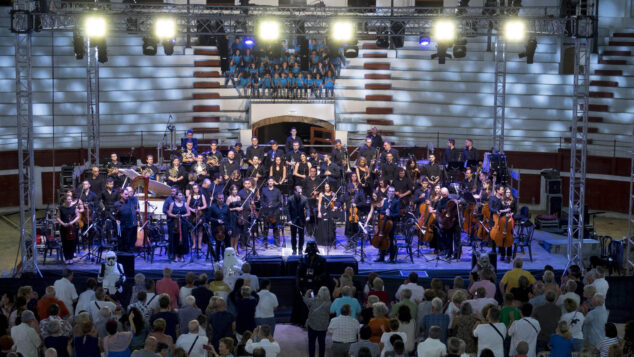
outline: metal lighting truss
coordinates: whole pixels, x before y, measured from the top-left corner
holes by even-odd
[[[94,45],[91,47],[90,39],[86,38],[87,44],[86,48],[87,54],[87,64],[86,68],[87,74],[86,81],[87,89],[87,106],[88,128],[88,161],[91,165],[95,165],[99,166],[100,132],[99,103],[99,76],[98,47]]]
[[[632,134],[631,165],[630,186],[629,206],[628,217],[628,224],[627,247],[624,260],[626,265],[626,270],[628,275],[632,275],[634,272],[634,260],[632,256],[634,252],[634,131]]]
[[[505,101],[506,79],[506,55],[504,38],[500,33],[496,36],[494,57],[495,59],[495,86],[494,90],[493,131],[493,151],[504,152],[504,137],[505,115]]]

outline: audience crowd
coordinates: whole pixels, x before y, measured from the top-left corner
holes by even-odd
[[[330,54],[325,37],[320,43],[315,39],[308,42],[308,56],[302,59],[299,40],[289,45],[288,40],[282,40],[280,44],[261,47],[254,47],[252,42],[245,41],[243,37],[235,37],[233,42],[229,42],[229,56],[223,70],[226,87],[231,83],[237,90],[239,95],[257,97],[283,98],[288,99],[334,97],[334,89],[335,81],[345,60],[341,49],[336,49]]]
[[[307,347],[294,345],[293,350],[303,350],[309,357],[330,355],[335,357],[450,356],[506,357],[523,356],[534,357],[549,350],[551,356],[566,357],[577,351],[580,355],[609,357],[634,355],[634,321],[626,324],[624,336],[619,337],[616,326],[608,321],[605,299],[609,289],[604,268],[598,267],[585,272],[573,264],[558,282],[551,267],[547,265],[539,280],[523,268],[519,257],[498,282],[490,261],[481,259],[471,273],[468,281],[458,276],[451,286],[444,286],[440,279],[432,279],[429,287],[424,287],[415,271],[394,291],[386,291],[382,279],[375,273],[369,274],[367,282],[356,285],[353,268],[346,268],[333,287],[321,286],[318,291],[306,290],[298,302],[306,314]],[[86,279],[81,295],[77,293],[72,271],[65,269],[62,278],[47,288],[40,298],[31,286],[22,286],[14,293],[5,293],[0,302],[1,356],[49,357],[60,356],[97,357],[202,356],[277,356],[283,352],[275,338],[278,298],[271,290],[271,281],[252,274],[250,265],[245,263],[240,274],[226,278],[221,270],[215,271],[211,282],[206,274],[187,273],[182,285],[173,279],[170,268],[164,268],[162,280],[153,281],[138,273],[132,286],[125,285],[130,298],[128,304],[121,303],[126,291],[110,296],[92,279]]]

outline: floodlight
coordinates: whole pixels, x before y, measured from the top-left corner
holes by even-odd
[[[442,19],[444,20],[439,20],[434,23],[433,28],[433,34],[432,32],[433,37],[437,42],[441,42],[450,43],[455,39],[456,35],[456,26],[455,22],[447,19]]]
[[[431,43],[430,38],[427,36],[420,36],[419,39],[419,46],[424,48],[429,46]]]
[[[104,17],[98,16],[90,16],[86,18],[84,25],[85,25],[85,34],[90,38],[101,38],[105,37],[106,33],[106,21]]]
[[[172,39],[176,37],[176,24],[173,19],[165,18],[160,18],[155,21],[155,35],[159,40]]]
[[[524,40],[526,32],[526,26],[524,22],[520,20],[508,20],[504,25],[504,40],[511,42],[518,42]]]
[[[337,21],[332,24],[331,29],[331,36],[333,40],[342,42],[351,41],[354,37],[354,27],[353,23],[346,21]]]
[[[264,41],[272,41],[277,40],[280,36],[280,23],[275,20],[261,20],[258,25],[258,29],[257,33],[259,38]]]
[[[466,57],[467,51],[467,40],[464,38],[459,38],[454,42],[453,51],[453,57],[456,58],[462,58]]]
[[[253,38],[249,37],[245,37],[243,41],[244,46],[248,48],[252,48],[255,44],[255,40]]]

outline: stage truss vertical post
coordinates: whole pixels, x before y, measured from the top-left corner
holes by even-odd
[[[634,130],[632,133],[631,163],[630,188],[628,219],[627,248],[625,253],[626,255],[624,260],[625,262],[627,275],[632,275],[634,272],[634,259],[632,256],[634,252]]]
[[[567,230],[568,244],[567,251],[568,265],[575,264],[582,266],[583,256],[584,221],[585,207],[586,172],[589,95],[591,42],[587,31],[591,30],[592,22],[588,17],[579,17],[577,32],[574,40],[575,46],[574,65],[573,100],[571,134],[570,159],[569,199],[568,210],[568,225]]]
[[[498,34],[495,41],[495,50],[494,54],[495,66],[494,110],[493,123],[493,151],[504,152],[504,137],[505,115],[505,101],[506,79],[506,55],[505,50],[506,48],[504,39],[502,35]]]
[[[15,38],[16,97],[17,137],[18,165],[19,202],[20,228],[20,241],[21,265],[16,265],[14,272],[16,276],[28,273],[36,273],[41,274],[37,265],[36,234],[36,215],[33,128],[32,81],[32,64],[31,59],[32,41],[31,3],[27,0],[16,0],[13,7],[14,11],[21,11],[23,15],[12,19],[12,29],[16,31]]]
[[[90,39],[86,38],[87,44],[86,49],[87,53],[87,57],[86,69],[87,73],[86,80],[87,101],[88,135],[88,162],[92,165],[99,166],[100,132],[99,99],[99,75],[98,48],[95,44],[91,46]]]

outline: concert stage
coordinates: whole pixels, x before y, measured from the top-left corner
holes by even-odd
[[[450,261],[437,260],[431,249],[423,245],[418,252],[415,238],[412,245],[413,263],[404,248],[400,248],[396,264],[373,262],[378,256],[378,250],[367,241],[364,247],[365,259],[361,260],[360,255],[361,247],[358,243],[356,252],[345,248],[347,241],[343,233],[343,227],[338,227],[336,248],[329,249],[319,245],[320,254],[329,260],[336,260],[339,266],[345,262],[357,263],[359,276],[372,272],[393,276],[405,276],[412,271],[417,271],[422,278],[430,277],[452,278],[456,275],[467,275],[472,266],[472,247],[463,246],[462,258],[458,261],[454,260]],[[289,230],[287,229],[281,239],[282,243],[286,239],[287,248],[275,247],[270,234],[268,247],[266,250],[261,242],[256,247],[257,256],[245,256],[244,250],[240,249],[240,260],[254,261],[254,273],[260,276],[287,276],[294,275],[294,269],[298,256],[292,256]],[[535,230],[531,247],[534,261],[530,262],[528,249],[524,247],[524,252],[518,251],[517,256],[524,259],[524,268],[534,272],[542,271],[545,265],[552,265],[557,271],[565,269],[567,261],[565,255],[553,253],[557,250],[561,253],[567,244],[567,237],[544,231]],[[135,259],[134,271],[143,273],[147,276],[160,276],[163,267],[172,267],[175,276],[181,277],[189,271],[210,273],[215,262],[205,258],[206,250],[201,256],[185,263],[169,262],[167,256],[157,249],[153,264],[139,255]],[[56,276],[66,265],[57,261],[54,253],[53,257],[47,257],[47,261],[44,265],[40,255],[39,266],[44,275],[51,273]],[[69,267],[75,271],[84,273],[97,272],[99,266],[94,262],[82,259],[75,259],[75,263]],[[499,273],[512,269],[512,264],[497,260],[497,269]],[[265,265],[276,265],[270,273],[255,270]],[[334,275],[339,275],[342,271],[328,271]],[[468,240],[463,232],[463,244]],[[542,246],[543,241],[552,253]],[[492,248],[486,247],[484,251],[489,252]],[[82,251],[79,257],[84,256],[86,252]],[[134,274],[126,272],[130,277]],[[289,265],[291,272],[285,265]]]

